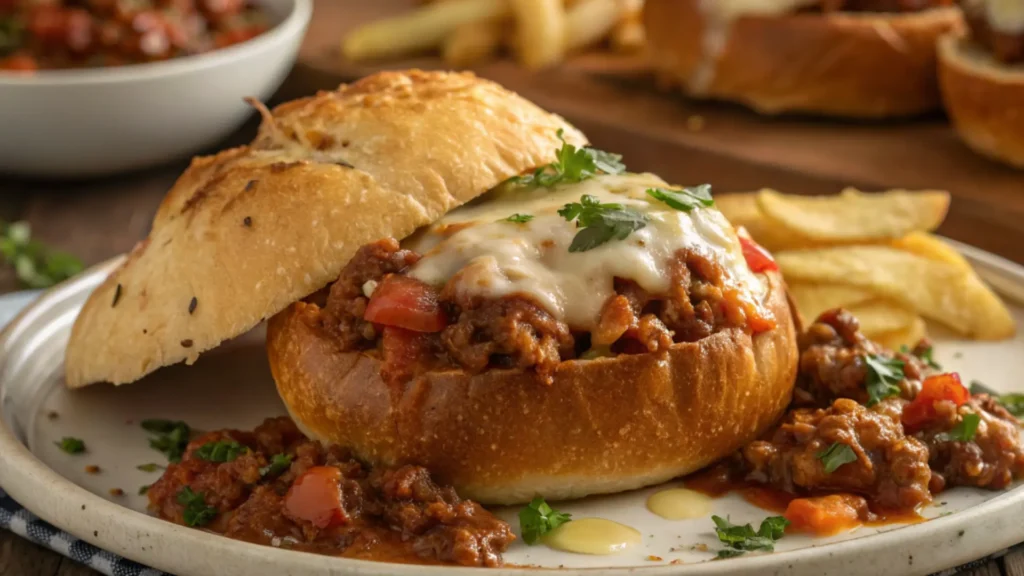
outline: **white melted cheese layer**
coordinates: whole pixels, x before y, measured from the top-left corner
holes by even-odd
[[[573,330],[592,330],[596,325],[604,302],[614,294],[614,278],[631,279],[653,295],[666,295],[671,283],[669,264],[678,249],[696,249],[721,265],[725,272],[727,284],[737,287],[744,298],[760,305],[767,290],[761,278],[751,272],[745,261],[733,228],[717,209],[701,208],[684,213],[646,195],[647,188],[670,186],[650,173],[594,177],[581,183],[536,190],[512,189],[493,192],[484,201],[455,210],[436,224],[407,241],[405,246],[424,255],[408,274],[431,285],[440,287],[457,275],[453,286],[460,295],[498,298],[515,294],[528,296],[556,318],[567,323]],[[604,203],[617,203],[646,214],[649,224],[620,241],[613,239],[586,252],[568,252],[578,228],[556,213],[566,203],[579,202],[582,195],[592,195]],[[504,221],[516,213],[533,215],[533,220],[522,224]]]
[[[1024,0],[984,0],[985,16],[991,28],[1002,33],[1013,34],[1024,32]]]

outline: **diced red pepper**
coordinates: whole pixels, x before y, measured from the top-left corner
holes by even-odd
[[[327,466],[311,467],[297,478],[285,496],[284,505],[288,516],[309,522],[318,528],[322,529],[346,523],[347,517],[343,505],[340,484],[342,477],[339,468]]]
[[[845,531],[859,526],[862,522],[860,515],[862,510],[866,511],[868,507],[863,497],[846,494],[834,494],[822,497],[798,498],[790,501],[783,516],[791,523],[789,529],[800,532],[804,532],[822,536],[830,535]]]
[[[778,270],[778,266],[773,257],[769,252],[751,239],[740,235],[739,240],[743,254],[751,270],[756,273]]]
[[[386,277],[377,287],[371,297],[364,314],[364,319],[379,325],[397,327],[418,332],[440,332],[447,324],[447,317],[438,302],[436,291],[425,283],[411,277],[393,274]]]
[[[957,373],[946,373],[932,376],[924,380],[921,390],[913,401],[904,407],[902,415],[902,422],[907,433],[913,433],[919,430],[930,420],[936,417],[935,403],[941,401],[949,401],[959,406],[967,402],[970,397],[970,392],[963,385]]]

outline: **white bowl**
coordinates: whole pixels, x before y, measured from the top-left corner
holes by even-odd
[[[258,0],[258,4],[270,14],[274,27],[252,40],[208,53],[153,63],[105,68],[43,71],[28,75],[0,72],[0,174],[53,178],[72,178],[98,176],[146,167],[181,158],[217,143],[244,123],[251,110],[242,98],[250,96],[266,100],[281,84],[293,65],[312,13],[312,0]]]

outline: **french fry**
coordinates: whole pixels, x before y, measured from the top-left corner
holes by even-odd
[[[869,335],[869,338],[891,350],[899,350],[901,346],[913,347],[923,338],[927,335],[927,327],[923,318],[915,317],[913,323],[904,329],[873,335]]]
[[[610,36],[610,44],[615,51],[623,53],[631,53],[639,51],[645,46],[646,40],[646,32],[642,20],[642,9],[629,10],[616,24],[612,30]]]
[[[892,242],[892,246],[933,260],[945,262],[955,265],[967,271],[971,271],[972,267],[960,253],[937,237],[931,234],[920,232],[915,232]]]
[[[565,46],[567,51],[578,49],[599,42],[605,38],[624,15],[626,10],[625,2],[621,0],[580,0],[567,11],[565,17],[566,23]]]
[[[516,51],[519,62],[528,68],[537,69],[555,64],[562,59],[565,49],[566,20],[565,13],[561,0],[510,0],[517,26],[516,43]]]
[[[848,309],[875,299],[875,295],[867,289],[840,284],[816,284],[791,282],[788,287],[790,295],[804,319],[809,323],[814,321],[822,312],[839,307]]]
[[[494,55],[502,45],[503,24],[501,20],[482,22],[463,25],[445,40],[442,49],[442,57],[447,65],[457,68],[468,67],[487,59]]]
[[[342,42],[342,52],[346,58],[356,61],[399,56],[439,47],[449,35],[464,25],[502,18],[510,13],[511,8],[508,0],[451,0],[428,4],[407,14],[371,23],[350,33]]]
[[[802,237],[782,227],[776,226],[766,218],[758,206],[757,199],[760,192],[745,192],[715,195],[715,207],[735,226],[744,226],[752,238],[768,250],[773,252],[783,250],[812,247],[813,243],[808,239]]]

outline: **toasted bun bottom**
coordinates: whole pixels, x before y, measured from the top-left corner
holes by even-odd
[[[311,438],[352,448],[360,457],[374,464],[418,463],[425,466],[443,482],[451,483],[461,495],[489,505],[525,503],[538,494],[553,501],[621,491],[659,483],[709,465],[758,436],[782,414],[790,399],[797,366],[796,334],[781,277],[770,275],[768,305],[778,320],[778,328],[753,336],[732,328],[695,343],[675,344],[668,352],[562,363],[551,386],[539,385],[532,376],[515,370],[493,370],[474,376],[458,371],[434,372],[393,389],[380,378],[381,361],[371,353],[342,352],[322,330],[319,307],[299,301],[270,320],[267,339],[269,362],[280,393],[294,420]]]
[[[996,62],[992,56],[962,36],[950,34],[942,38],[939,43],[940,77],[943,98],[949,115],[962,140],[978,153],[1024,169],[1024,66],[1011,67]]]
[[[913,115],[939,108],[940,100],[936,77],[935,41],[941,34],[963,27],[962,16],[955,7],[900,14],[861,13],[799,14],[742,17],[729,22],[717,22],[701,9],[701,0],[648,0],[645,5],[645,21],[652,58],[663,82],[680,85],[690,96],[737,101],[765,114],[796,112],[860,118],[878,118]]]

